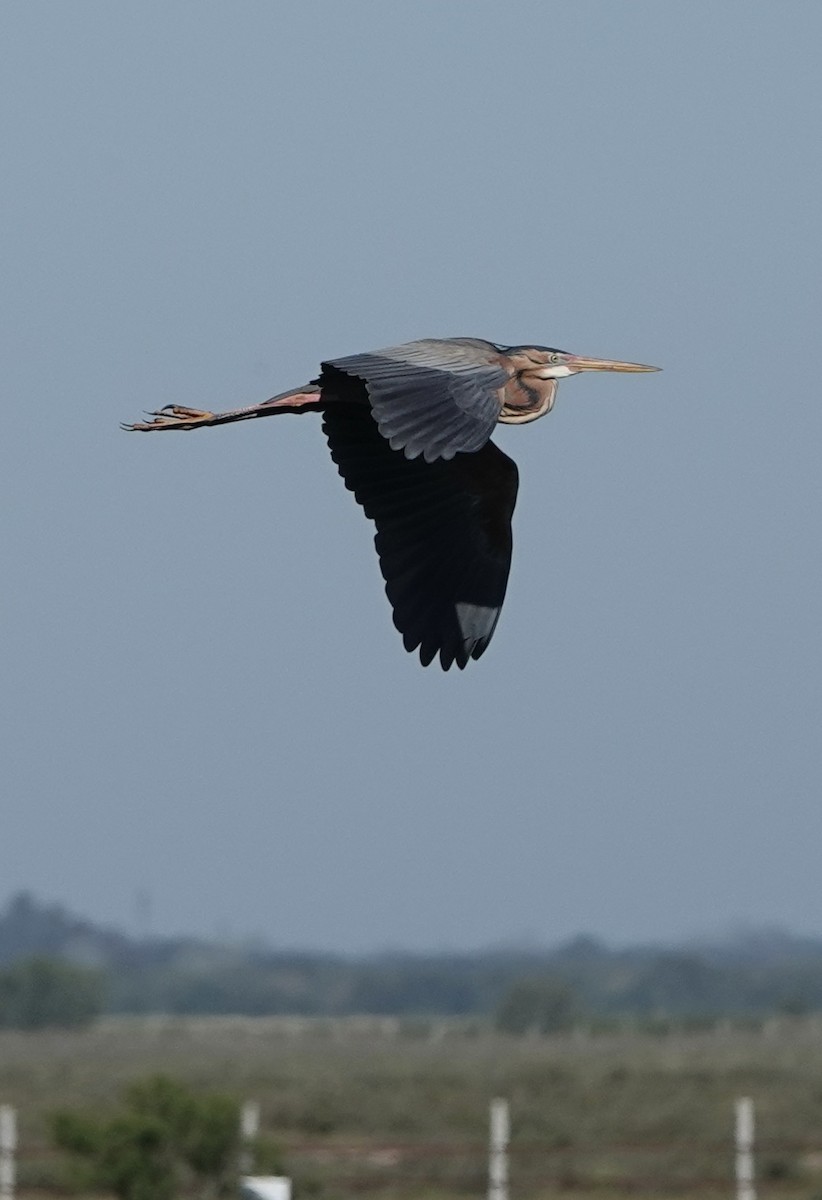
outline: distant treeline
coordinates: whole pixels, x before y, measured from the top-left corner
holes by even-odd
[[[0,1028],[8,1028],[34,1030],[52,1027],[72,1028],[87,1025],[100,1015],[104,1005],[105,981],[102,973],[58,960],[34,956],[22,959],[0,970]]]
[[[87,972],[90,991],[109,1012],[200,1014],[294,1014],[328,1016],[355,1014],[473,1016],[494,1018],[513,1032],[531,1026],[549,1029],[579,1019],[752,1016],[822,1010],[822,941],[771,932],[754,933],[719,944],[612,949],[593,938],[581,937],[553,950],[490,950],[475,953],[383,954],[359,958],[217,944],[197,939],[135,939],[72,916],[59,907],[42,905],[28,894],[18,894],[0,915],[0,968],[34,957],[58,960]],[[23,987],[18,976],[8,987]]]

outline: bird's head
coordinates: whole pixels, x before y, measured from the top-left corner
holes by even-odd
[[[648,372],[660,369],[649,365],[613,360],[587,358],[544,346],[516,346],[512,347],[496,347],[500,352],[500,363],[506,366],[510,378],[501,392],[503,402],[499,420],[504,423],[521,424],[530,422],[552,411],[559,380],[584,371]]]
[[[530,375],[543,379],[559,379],[585,371],[642,372],[651,372],[661,370],[654,366],[622,361],[592,358],[572,354],[556,349],[545,347],[533,347],[528,357],[533,359],[527,371]]]

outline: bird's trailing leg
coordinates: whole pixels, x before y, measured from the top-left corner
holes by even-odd
[[[147,415],[151,420],[122,425],[124,429],[131,431],[187,430],[274,415],[284,412],[320,411],[323,407],[320,389],[314,385],[308,385],[302,389],[281,394],[258,404],[218,413],[175,404],[168,405]]]

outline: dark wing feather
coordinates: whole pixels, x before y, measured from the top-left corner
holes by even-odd
[[[470,658],[479,658],[490,641],[503,603],[511,561],[511,519],[516,499],[518,476],[516,464],[489,441],[476,453],[430,463],[421,458],[407,459],[402,451],[392,449],[380,432],[369,408],[359,403],[333,403],[324,411],[323,426],[332,456],[346,485],[377,527],[375,542],[395,623],[409,652],[419,647],[421,660],[426,666],[439,654],[442,668],[465,667]]]
[[[476,339],[427,339],[377,351],[323,362],[322,386],[334,371],[363,380],[381,434],[394,449],[404,449],[407,459],[422,457],[428,462],[453,458],[457,452],[477,452],[488,440],[498,419],[502,405],[501,390],[510,374],[501,363],[498,347]]]

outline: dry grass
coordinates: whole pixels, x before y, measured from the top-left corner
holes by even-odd
[[[127,1082],[152,1072],[163,1071],[197,1088],[225,1091],[261,1102],[264,1132],[279,1144],[301,1195],[331,1200],[367,1191],[379,1200],[442,1200],[485,1193],[487,1108],[490,1096],[508,1096],[512,1114],[511,1179],[513,1200],[538,1200],[568,1190],[577,1198],[647,1194],[729,1195],[732,1175],[730,1135],[733,1098],[749,1093],[757,1103],[759,1172],[764,1196],[822,1200],[822,1022],[817,1018],[775,1019],[758,1032],[729,1027],[697,1033],[654,1036],[627,1032],[515,1040],[463,1023],[352,1019],[330,1021],[280,1018],[138,1019],[119,1018],[79,1033],[0,1034],[0,1101],[17,1105],[22,1128],[21,1182],[49,1184],[57,1166],[47,1147],[47,1113],[63,1105],[111,1110]],[[28,1190],[21,1199],[56,1192]]]

